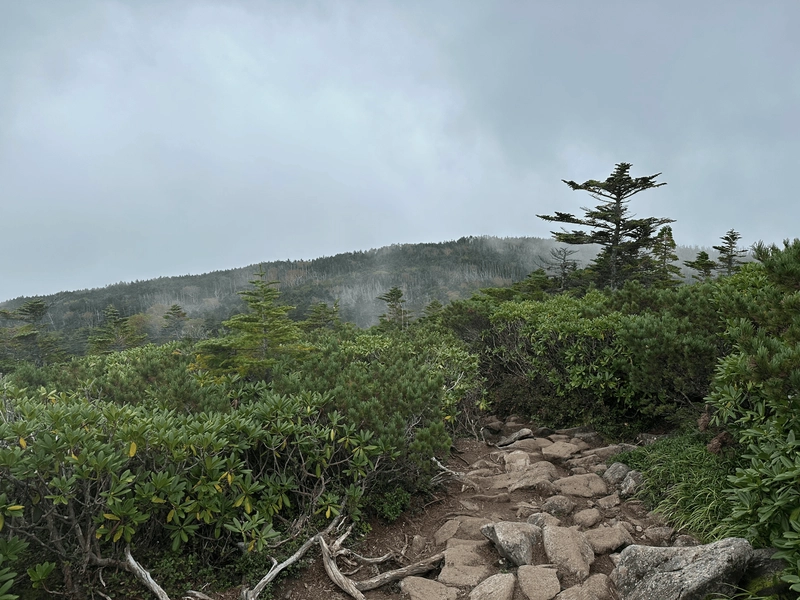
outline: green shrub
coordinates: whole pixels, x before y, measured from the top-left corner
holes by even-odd
[[[800,429],[800,276],[800,239],[785,242],[784,249],[760,246],[755,252],[762,265],[747,265],[737,274],[727,279],[727,287],[738,293],[729,295],[730,312],[739,316],[730,320],[726,334],[734,346],[733,352],[720,361],[708,400],[716,409],[716,421],[731,431],[745,450],[743,457],[747,463],[730,478],[732,511],[730,517],[731,526],[757,544],[770,544],[780,549],[780,555],[791,565],[784,580],[792,584],[793,591],[800,591],[800,441],[796,437]]]
[[[375,510],[378,516],[391,523],[395,521],[410,507],[411,495],[408,491],[398,487],[393,490],[374,494],[372,495],[370,504]]]
[[[297,393],[301,390],[330,394],[332,409],[336,410],[342,423],[355,430],[364,429],[374,433],[371,444],[392,449],[392,462],[382,464],[382,482],[393,481],[414,490],[428,480],[432,456],[442,456],[448,452],[451,442],[445,426],[445,374],[429,362],[428,352],[417,346],[407,332],[398,331],[382,333],[374,331],[341,334],[341,338],[330,336],[298,366],[294,363],[275,370],[271,384],[273,390],[280,393]]]

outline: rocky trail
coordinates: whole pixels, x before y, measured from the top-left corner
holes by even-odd
[[[355,550],[363,556],[382,556],[393,552],[398,559],[391,563],[364,566],[356,572],[341,568],[354,583],[429,557],[427,571],[362,593],[367,600],[406,598],[413,600],[594,600],[701,599],[714,592],[731,592],[746,572],[748,578],[774,573],[781,565],[769,559],[770,551],[753,551],[748,542],[735,538],[704,546],[690,536],[676,532],[632,497],[642,478],[639,473],[609,460],[632,445],[605,445],[598,434],[586,428],[560,430],[534,429],[513,420],[489,422],[485,429],[487,442],[461,439],[456,444],[457,451],[443,471],[449,481],[440,495],[391,525],[377,523]],[[316,556],[300,574],[277,584],[272,597],[282,600],[343,600],[353,597],[340,590],[323,570],[323,561]]]

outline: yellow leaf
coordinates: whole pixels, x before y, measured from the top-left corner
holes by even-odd
[[[243,495],[236,500],[233,506],[235,507],[233,508],[238,508],[243,502],[245,498],[245,496]]]
[[[222,487],[218,484],[214,484],[214,488],[219,492],[222,492]]]
[[[326,518],[330,518],[331,514],[331,509],[329,506],[326,511]]]
[[[154,496],[151,498],[151,502],[154,503],[163,504],[161,503],[166,503],[166,500],[156,496]]]
[[[106,519],[115,521],[119,521],[120,519],[119,517],[111,513],[104,513],[103,515]]]
[[[24,509],[24,506],[22,505],[12,505],[7,508],[8,511],[19,511]]]
[[[119,527],[113,537],[113,542],[118,542],[121,538],[123,534],[123,527]]]
[[[19,445],[20,445],[22,449],[25,449],[27,447],[27,443],[24,438],[20,437],[19,440]]]
[[[167,517],[166,522],[169,523],[171,522],[175,514],[175,509],[171,509]]]
[[[255,540],[251,540],[248,546],[248,552],[252,552],[255,546]]]
[[[233,477],[231,473],[229,471],[227,474],[227,479],[229,487],[231,484],[232,486]]]
[[[100,539],[101,538],[103,534],[99,531],[95,534],[96,539]]]
[[[136,453],[137,449],[137,446],[135,442],[131,442],[128,453],[129,457],[134,457]]]
[[[4,523],[4,517],[2,513],[0,513],[0,530],[2,530]]]

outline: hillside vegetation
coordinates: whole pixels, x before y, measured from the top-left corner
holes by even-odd
[[[7,310],[0,403],[0,600],[49,596],[48,589],[79,599],[112,588],[122,595],[141,595],[142,586],[175,598],[189,588],[224,589],[242,584],[253,592],[275,558],[285,558],[335,519],[349,519],[363,536],[371,518],[395,519],[414,497],[432,492],[436,468],[431,458],[445,458],[454,435],[478,432],[482,414],[519,414],[543,426],[590,424],[608,437],[626,439],[644,430],[681,428],[704,412],[707,433],[683,432],[682,443],[657,446],[632,459],[663,486],[660,509],[679,525],[707,540],[735,534],[778,547],[790,565],[784,579],[800,591],[800,454],[795,433],[800,426],[800,239],[777,246],[756,245],[752,262],[745,263],[736,231],[725,233],[716,262],[699,253],[690,266],[695,275],[691,286],[679,275],[668,219],[632,219],[622,210],[603,210],[655,185],[655,177],[631,179],[623,162],[607,180],[568,185],[606,199],[584,218],[558,212],[553,219],[588,227],[564,244],[594,242],[601,248],[585,269],[574,263],[568,251],[554,249],[550,271],[532,270],[508,286],[485,287],[465,299],[444,302],[437,297],[415,312],[399,284],[375,292],[382,316],[367,330],[342,320],[342,309],[332,300],[310,305],[303,320],[293,320],[286,286],[277,287],[267,264],[239,292],[243,308],[223,321],[216,334],[195,340],[190,334],[191,318],[180,304],[168,307],[161,318],[165,344],[147,344],[133,316],[108,306],[87,336],[89,355],[68,357],[48,323],[48,303],[34,298]],[[708,439],[724,431],[728,444],[706,461]],[[663,467],[673,460],[682,473]]]
[[[0,328],[13,326],[15,322],[2,319],[2,310],[13,311],[35,298],[48,306],[42,325],[60,338],[60,345],[70,354],[86,354],[90,334],[104,323],[106,309],[112,305],[118,314],[130,319],[131,326],[153,343],[161,343],[177,337],[161,326],[170,307],[177,305],[186,313],[180,334],[185,337],[201,338],[218,333],[221,322],[245,308],[239,293],[246,288],[257,271],[263,267],[269,281],[278,281],[283,302],[294,307],[289,316],[302,321],[315,303],[338,304],[340,317],[363,328],[376,324],[385,306],[376,298],[394,286],[402,289],[410,312],[418,316],[430,302],[436,300],[444,304],[457,299],[466,299],[481,288],[510,286],[538,268],[557,269],[550,251],[560,246],[553,241],[537,238],[500,238],[486,237],[465,237],[455,241],[423,244],[405,244],[305,261],[279,261],[198,275],[190,275],[116,284],[98,289],[65,292],[36,298],[20,297],[0,303]],[[597,253],[597,246],[578,247],[569,259],[581,267],[586,266]],[[677,248],[681,260],[694,258],[697,248]],[[686,276],[690,278],[690,269],[683,267]]]

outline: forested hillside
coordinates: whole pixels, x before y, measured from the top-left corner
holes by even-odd
[[[445,304],[453,300],[466,298],[479,289],[487,287],[508,287],[540,267],[554,273],[560,268],[550,252],[564,245],[548,239],[534,238],[500,238],[484,236],[437,243],[395,245],[373,250],[353,252],[306,261],[285,261],[262,263],[268,279],[279,282],[283,302],[296,307],[289,315],[296,320],[305,318],[310,307],[319,302],[338,303],[341,318],[362,328],[376,324],[385,307],[378,297],[393,287],[402,288],[409,312],[419,315],[425,306],[435,300]],[[186,312],[182,330],[184,336],[200,338],[215,334],[222,320],[243,309],[244,305],[238,293],[247,287],[254,274],[262,265],[251,266],[207,273],[115,284],[99,289],[68,291],[40,298],[48,306],[42,325],[62,336],[64,348],[72,355],[86,352],[88,335],[105,322],[105,311],[111,305],[151,342],[163,342],[169,338],[163,327],[164,317],[174,304]],[[589,245],[570,250],[569,260],[579,267],[585,266],[596,254],[598,247]],[[32,298],[20,297],[0,303],[0,310],[13,311]],[[676,251],[681,260],[693,259],[698,248],[680,247]],[[0,328],[11,324],[0,319]]]

